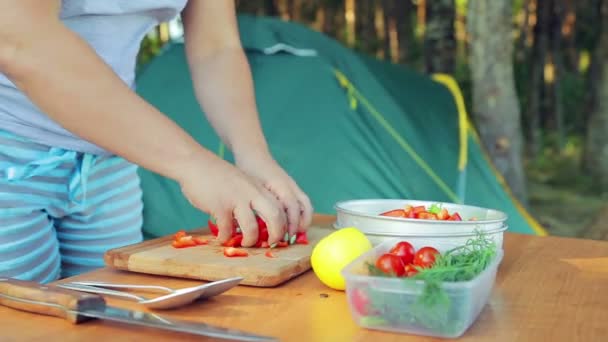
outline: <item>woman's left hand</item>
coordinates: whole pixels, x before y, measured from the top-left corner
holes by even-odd
[[[297,184],[275,160],[270,156],[265,154],[261,155],[256,154],[245,157],[236,157],[236,166],[255,179],[263,186],[276,196],[286,211],[288,223],[288,230],[290,237],[294,235],[299,231],[304,231],[311,225],[313,210],[312,205],[309,198],[300,188]]]

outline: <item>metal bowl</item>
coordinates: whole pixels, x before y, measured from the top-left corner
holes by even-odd
[[[504,212],[496,210],[474,206],[440,202],[400,199],[362,199],[338,202],[335,206],[336,212],[336,221],[333,228],[340,229],[346,227],[355,227],[371,238],[373,243],[384,240],[383,237],[401,237],[426,239],[430,238],[435,239],[439,238],[443,241],[461,242],[474,236],[478,230],[492,236],[499,236],[502,246],[502,234],[507,228],[506,221],[508,217]],[[423,205],[428,208],[431,204],[437,204],[447,209],[450,213],[458,212],[464,221],[426,220],[380,216],[380,213],[395,209],[403,208],[408,204],[414,206]],[[472,217],[476,217],[475,221],[468,221]]]

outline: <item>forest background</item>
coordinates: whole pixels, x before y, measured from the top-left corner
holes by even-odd
[[[271,16],[299,23],[330,36],[353,50],[409,67],[425,74],[446,73],[454,77],[463,91],[468,111],[485,147],[514,194],[552,235],[608,240],[608,103],[608,0],[242,0],[237,2],[238,12],[261,16]],[[140,67],[159,53],[170,40],[181,35],[179,20],[161,24],[144,39],[139,58]]]

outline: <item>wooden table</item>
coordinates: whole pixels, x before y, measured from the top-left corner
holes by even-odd
[[[608,341],[608,242],[550,237],[538,237],[508,233],[505,237],[505,254],[490,301],[477,320],[460,340],[466,341]],[[344,293],[325,288],[310,271],[280,287],[267,289],[240,286],[216,298],[180,309],[161,313],[171,317],[199,321],[277,337],[284,341],[402,341],[406,338],[412,341],[428,341],[434,339],[373,331],[359,328],[352,321]],[[60,319],[27,313],[0,306],[0,341],[87,341],[108,340],[115,341],[201,341],[199,337],[98,321],[91,321],[75,326]],[[140,283],[159,283],[172,287],[184,287],[197,283],[187,280],[152,276],[102,269],[70,279],[86,279]],[[133,309],[142,309],[135,304],[108,298],[108,304]],[[316,224],[332,222],[332,217],[316,217]]]

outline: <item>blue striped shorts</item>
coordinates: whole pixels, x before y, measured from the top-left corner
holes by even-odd
[[[43,283],[89,271],[104,266],[103,254],[110,249],[142,241],[142,213],[143,207],[140,183],[137,173],[137,166],[117,156],[98,156],[42,145],[0,130],[0,276],[37,281]]]

